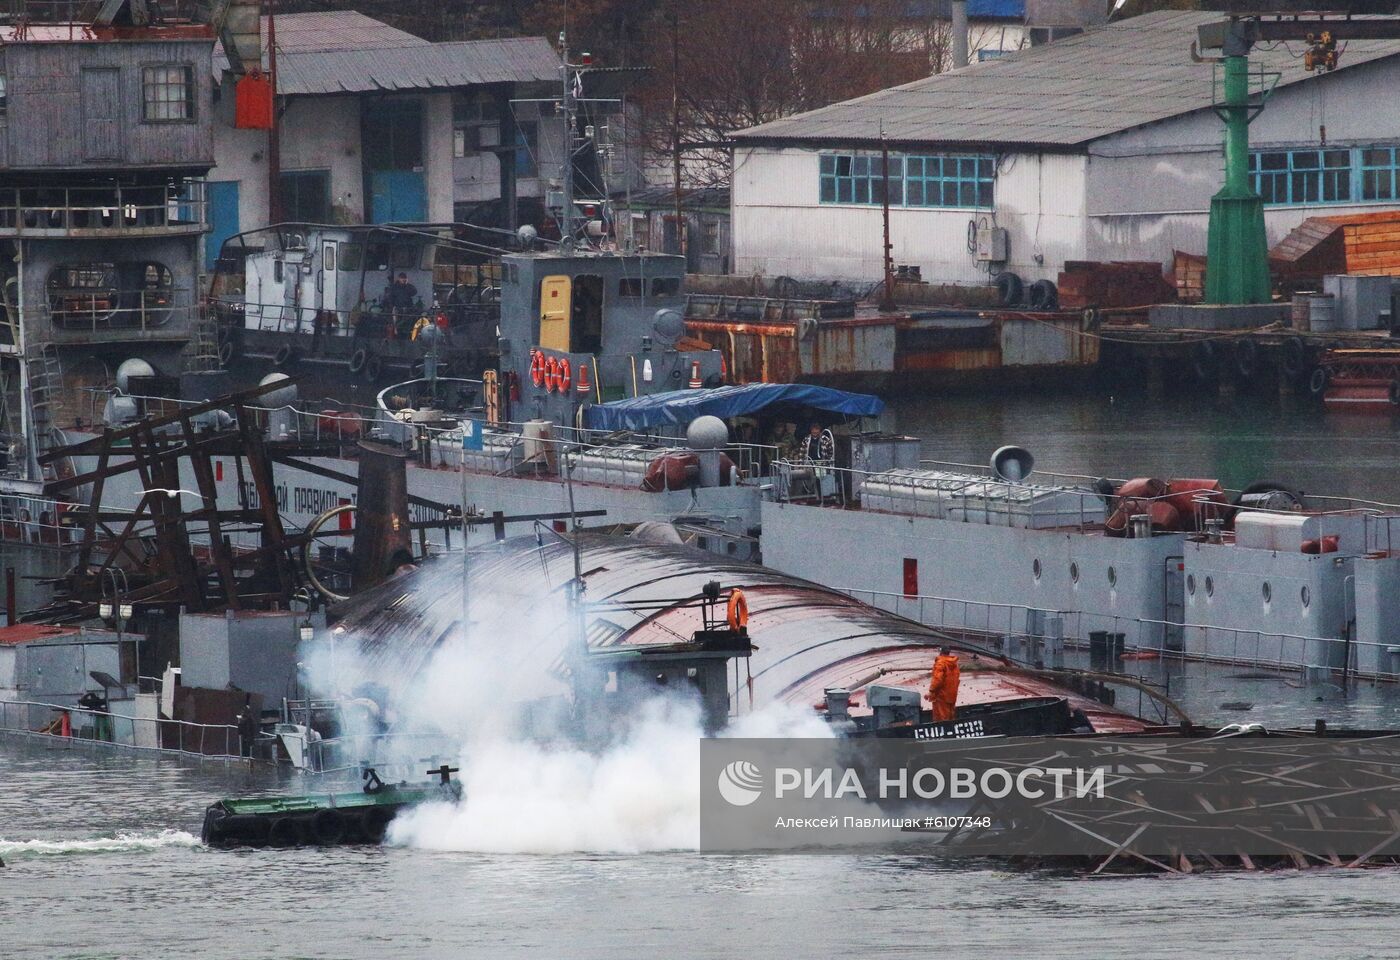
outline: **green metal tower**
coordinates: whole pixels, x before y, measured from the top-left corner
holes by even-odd
[[[1205,301],[1214,304],[1249,304],[1270,302],[1271,289],[1262,198],[1253,190],[1249,175],[1249,123],[1263,105],[1250,103],[1248,52],[1237,52],[1227,46],[1224,61],[1223,102],[1216,109],[1225,122],[1225,182],[1221,190],[1212,197],[1209,222]]]

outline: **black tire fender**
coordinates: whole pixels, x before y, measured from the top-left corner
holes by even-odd
[[[1235,341],[1233,348],[1233,357],[1235,370],[1242,377],[1246,379],[1252,378],[1258,370],[1259,362],[1259,347],[1257,341],[1249,337],[1243,337]]]
[[[394,817],[394,811],[380,805],[371,805],[364,810],[359,819],[359,825],[361,833],[368,841],[377,843],[383,840],[390,822]]]
[[[295,352],[293,348],[290,344],[284,344],[278,350],[273,358],[273,365],[279,368],[289,366],[295,358]]]
[[[353,353],[348,362],[348,369],[353,374],[358,374],[363,370],[368,360],[368,353],[364,347],[360,347]]]
[[[318,845],[329,846],[340,844],[344,841],[347,830],[345,819],[338,811],[331,809],[323,809],[316,812],[310,820],[309,829],[310,836]]]
[[[997,288],[1000,302],[1003,306],[1013,306],[1021,303],[1025,290],[1024,283],[1018,275],[1009,271],[1005,271],[996,275],[993,282]]]
[[[1297,337],[1289,337],[1282,345],[1280,362],[1283,372],[1291,378],[1301,377],[1307,370],[1307,353],[1305,345],[1302,339]]]
[[[273,820],[269,826],[268,841],[271,846],[278,847],[288,847],[299,846],[305,842],[305,832],[303,823],[297,817],[285,816]]]
[[[1208,340],[1202,340],[1197,343],[1194,349],[1193,370],[1198,380],[1206,382],[1214,380],[1219,375],[1219,366],[1215,342]]]

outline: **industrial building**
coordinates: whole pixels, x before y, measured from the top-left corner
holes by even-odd
[[[339,224],[476,220],[474,212],[481,204],[497,204],[512,193],[537,211],[559,169],[562,135],[548,99],[558,95],[562,81],[558,54],[544,37],[432,43],[353,11],[277,15],[275,22],[280,220]],[[268,131],[237,126],[236,77],[223,57],[215,57],[215,168],[209,173],[210,225],[205,261],[211,266],[226,238],[270,223],[270,159]],[[271,67],[267,53],[268,18],[262,20],[264,69]]]
[[[1205,254],[1210,197],[1221,187],[1223,159],[1217,64],[1192,61],[1198,26],[1221,18],[1213,13],[1165,11],[1139,16],[871,95],[733,133],[732,204],[735,273],[872,280],[883,272],[881,137],[890,153],[889,218],[894,262],[930,282],[978,283],[1007,270],[1027,280],[1054,279],[1067,260],[1172,260],[1174,250]],[[1268,103],[1250,125],[1252,177],[1266,204],[1266,224],[1271,245],[1311,215],[1393,209],[1400,189],[1400,107],[1390,95],[1400,81],[1400,41],[1347,42],[1334,73],[1306,71],[1300,45],[1257,46],[1251,57],[1251,85]]]

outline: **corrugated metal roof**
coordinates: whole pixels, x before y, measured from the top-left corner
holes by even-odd
[[[1222,19],[1219,13],[1161,11],[1090,29],[1079,35],[734,133],[739,142],[878,142],[882,125],[885,137],[893,143],[992,144],[1073,147],[1129,129],[1210,107],[1213,101],[1212,65],[1192,62],[1189,51],[1199,25]],[[1327,76],[1307,73],[1300,58],[1279,43],[1273,50],[1258,45],[1251,56],[1251,68],[1280,72],[1279,87],[1305,80],[1325,84]],[[1400,41],[1352,41],[1347,43],[1339,69],[1343,70],[1400,53]]]
[[[300,52],[389,48],[430,45],[428,41],[355,11],[328,11],[311,13],[279,14],[276,19],[277,45],[279,56]],[[229,67],[221,42],[215,46],[213,69],[217,78]],[[268,32],[268,17],[261,17],[261,36],[266,39]],[[264,49],[264,63],[266,67],[266,53]]]
[[[443,89],[493,83],[523,83],[559,80],[559,59],[549,42],[542,38],[516,38],[508,39],[453,42],[390,48],[302,52],[278,54],[278,92],[287,96],[362,92]]]
[[[279,14],[276,20],[278,54],[309,51],[346,50],[429,45],[426,40],[355,11],[344,10],[307,13]],[[267,36],[268,17],[262,17],[263,37]]]

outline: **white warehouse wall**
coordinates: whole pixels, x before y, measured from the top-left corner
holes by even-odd
[[[1223,124],[1210,109],[1107,137],[1088,146],[1088,259],[1147,259],[1169,262],[1174,249],[1200,254],[1206,253],[1210,198],[1223,184]],[[1344,148],[1381,142],[1400,143],[1400,99],[1376,94],[1400,86],[1400,58],[1392,58],[1309,79],[1278,89],[1250,127],[1251,149],[1323,146],[1323,127],[1326,147]],[[1392,209],[1400,205],[1392,200],[1356,204],[1323,204],[1265,207],[1266,228],[1271,246],[1308,217]]]
[[[890,207],[891,238],[895,263],[919,265],[924,280],[935,283],[976,283],[988,280],[987,264],[978,263],[968,249],[969,222],[993,222],[1009,231],[1011,260],[1005,267],[1029,279],[1055,276],[1064,260],[1084,259],[1085,156],[1065,154],[1007,154],[999,162],[992,209]],[[883,222],[880,206],[819,203],[819,149],[740,147],[735,149],[732,204],[736,273],[875,280],[882,275]]]
[[[1203,110],[1096,140],[1079,154],[1010,153],[1000,159],[995,196],[995,221],[1010,230],[1010,269],[1027,279],[1054,278],[1066,260],[1142,259],[1170,263],[1173,250],[1206,253],[1209,203],[1223,181],[1222,123],[1210,109]],[[733,214],[736,273],[876,280],[882,274],[880,207],[818,203],[820,149],[806,147],[738,146],[734,151]],[[1400,56],[1309,78],[1277,90],[1250,128],[1252,148],[1348,147],[1400,142],[1400,98],[1382,95],[1400,87]],[[896,264],[918,264],[928,282],[977,282],[988,277],[965,251],[968,219],[989,216],[988,210],[892,208],[891,225]],[[1396,209],[1400,201],[1265,207],[1269,242],[1274,244],[1308,217]]]

